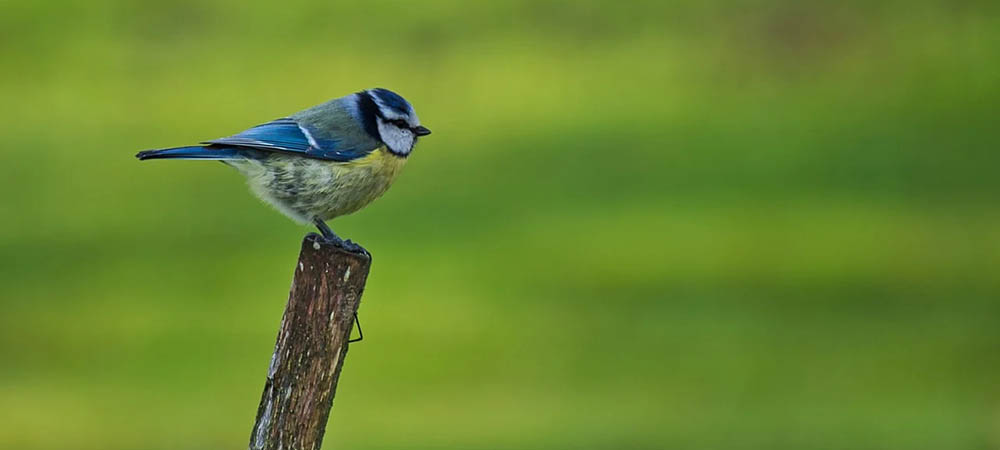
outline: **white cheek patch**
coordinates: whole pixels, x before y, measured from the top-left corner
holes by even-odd
[[[402,155],[406,155],[410,153],[414,145],[414,134],[409,130],[401,129],[378,118],[377,120],[379,133],[382,140],[389,148],[394,153]]]

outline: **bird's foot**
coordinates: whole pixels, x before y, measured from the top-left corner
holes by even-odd
[[[349,252],[354,253],[365,255],[370,257],[370,253],[368,251],[358,244],[353,242],[349,239],[345,240],[340,240],[339,247]]]
[[[371,259],[370,253],[360,245],[350,240],[344,240],[337,237],[324,236],[314,233],[310,233],[314,240],[318,242],[340,248],[348,252],[366,256]]]
[[[314,223],[322,234],[321,238],[327,243],[345,250],[349,252],[364,255],[370,259],[371,257],[369,252],[359,245],[349,240],[344,240],[337,236],[321,219],[314,219]]]

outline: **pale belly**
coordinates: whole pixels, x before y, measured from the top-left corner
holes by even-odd
[[[379,148],[363,158],[348,162],[334,162],[275,153],[270,154],[268,159],[232,161],[226,162],[247,176],[249,186],[256,195],[294,220],[304,223],[317,219],[327,220],[357,211],[384,194],[398,175],[406,160]]]

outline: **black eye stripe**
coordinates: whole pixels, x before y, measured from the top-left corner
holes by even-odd
[[[386,122],[390,123],[399,128],[409,130],[411,129],[407,121],[406,121],[402,119],[396,119],[392,120],[386,120]]]

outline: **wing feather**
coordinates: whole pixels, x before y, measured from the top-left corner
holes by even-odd
[[[305,157],[342,162],[350,161],[365,156],[375,149],[375,145],[367,149],[357,145],[351,146],[342,141],[335,139],[316,138],[317,134],[306,126],[291,118],[283,118],[256,126],[233,136],[202,142],[207,145],[222,145],[244,147],[267,151],[273,151],[297,154]]]

